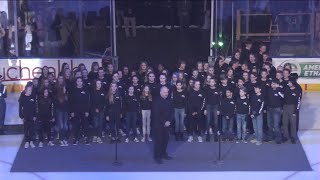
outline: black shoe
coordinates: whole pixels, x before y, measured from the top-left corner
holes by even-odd
[[[214,136],[214,142],[218,142],[218,137],[216,136]]]
[[[163,164],[163,162],[161,158],[156,158],[155,161],[157,164]]]
[[[179,136],[180,141],[184,141],[184,138],[183,133],[180,133]]]
[[[281,144],[281,141],[277,140],[276,143],[277,144]]]
[[[210,142],[210,136],[206,136],[206,142]]]
[[[287,138],[283,138],[282,142],[285,143],[289,140]]]
[[[74,140],[73,142],[73,146],[74,144],[75,146],[78,145],[78,141],[76,140]]]
[[[179,141],[179,133],[176,133],[175,136],[175,140],[178,141]]]
[[[292,144],[296,144],[296,140],[292,138],[291,141]]]
[[[90,143],[88,139],[87,140],[86,138],[85,145],[90,145]]]
[[[174,158],[168,155],[166,156],[164,156],[163,159],[168,160],[172,160]]]
[[[5,134],[4,130],[0,130],[0,135],[5,135]]]

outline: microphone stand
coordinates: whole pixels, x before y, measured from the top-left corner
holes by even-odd
[[[119,139],[118,138],[118,134],[117,123],[115,123],[115,134],[117,139],[115,139],[115,159],[113,163],[111,164],[114,166],[122,166],[122,161],[121,163],[118,159],[118,143]]]
[[[214,164],[214,165],[218,166],[223,164],[223,161],[221,159],[221,139],[222,123],[222,118],[220,115],[218,118],[218,133],[217,131],[218,139],[218,159],[213,162]]]

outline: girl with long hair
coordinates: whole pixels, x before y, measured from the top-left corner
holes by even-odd
[[[152,141],[151,137],[150,136],[150,125],[151,121],[150,116],[151,118],[152,101],[153,97],[149,86],[147,85],[145,86],[144,86],[141,97],[140,96],[141,105],[142,123],[142,128],[143,136],[141,140],[143,143],[145,140],[146,137],[148,141]]]
[[[118,87],[117,83],[113,82],[110,85],[108,93],[106,97],[107,98],[108,114],[106,118],[110,123],[111,133],[111,143],[115,142],[116,141],[120,141],[119,132],[122,114],[121,115],[122,109],[122,98],[120,94],[119,95]]]

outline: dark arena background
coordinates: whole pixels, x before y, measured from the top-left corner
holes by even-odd
[[[209,179],[320,180],[320,120],[318,115],[320,111],[320,0],[22,0],[0,0],[0,180],[23,179],[140,179]]]

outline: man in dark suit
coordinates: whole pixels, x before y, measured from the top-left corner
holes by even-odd
[[[171,124],[171,122],[173,118],[173,108],[171,100],[168,97],[169,93],[169,89],[165,86],[163,86],[160,90],[160,97],[156,98],[154,102],[152,108],[153,124],[152,124],[154,139],[154,158],[157,164],[161,164],[163,163],[162,159],[169,160],[173,159],[168,154],[166,149],[168,144],[169,138],[169,128]]]

